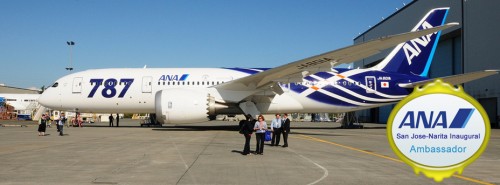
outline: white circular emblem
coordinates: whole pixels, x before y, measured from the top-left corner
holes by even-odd
[[[444,167],[456,164],[466,160],[476,153],[481,146],[485,138],[485,127],[483,118],[473,105],[459,97],[447,94],[431,94],[418,97],[405,104],[397,113],[392,124],[392,135],[394,142],[399,150],[407,157],[417,163],[428,166],[439,167]]]
[[[399,158],[414,169],[417,174],[421,172],[425,173],[427,177],[432,178],[437,182],[441,182],[445,178],[451,177],[456,172],[460,173],[483,153],[487,146],[490,134],[490,127],[488,117],[486,112],[476,100],[463,91],[461,86],[455,87],[438,79],[421,87],[415,87],[412,93],[400,101],[394,108],[389,116],[387,128],[387,138],[392,149]]]

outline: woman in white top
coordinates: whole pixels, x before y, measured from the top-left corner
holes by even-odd
[[[265,133],[267,129],[267,124],[264,120],[264,117],[261,115],[258,116],[258,120],[254,125],[254,129],[256,132],[256,142],[257,140],[256,147],[256,154],[264,155],[263,154],[264,147]]]

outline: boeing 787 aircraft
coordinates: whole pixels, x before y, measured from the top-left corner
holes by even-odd
[[[428,12],[416,25],[411,32],[384,37],[363,43],[339,49],[273,68],[138,68],[134,69],[124,68],[89,70],[68,75],[59,79],[40,96],[39,101],[43,106],[58,110],[89,112],[146,113],[155,113],[157,120],[163,123],[191,123],[205,121],[218,114],[248,114],[252,115],[291,112],[326,112],[331,113],[356,111],[395,103],[411,93],[413,87],[433,80],[426,78],[442,30],[458,24],[454,23],[445,24],[448,8],[436,8]],[[341,64],[350,63],[367,57],[394,46],[396,46],[390,54],[376,66],[365,69],[347,69],[333,68]],[[445,81],[454,84],[459,84],[498,73],[495,71],[486,71],[450,76],[441,78]]]

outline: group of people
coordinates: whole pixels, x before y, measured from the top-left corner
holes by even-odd
[[[50,125],[51,120],[49,115],[43,114],[39,121],[38,134],[40,136],[45,136],[46,128],[49,124]],[[64,113],[61,113],[61,114],[58,120],[56,120],[57,130],[58,131],[60,136],[63,136],[63,129],[65,124],[67,120]]]
[[[242,153],[244,155],[250,154],[250,144],[251,136],[255,130],[256,136],[256,145],[255,154],[263,155],[264,151],[264,147],[265,135],[266,131],[269,130],[272,132],[271,146],[279,146],[281,134],[283,134],[284,143],[281,147],[288,147],[288,135],[290,132],[290,121],[288,118],[288,114],[284,113],[282,119],[280,114],[276,114],[276,118],[274,118],[271,122],[270,128],[268,129],[267,123],[265,121],[264,117],[261,115],[258,116],[256,122],[250,114],[245,115],[246,119],[240,123],[240,134],[243,134],[245,138],[245,142],[244,149]]]
[[[113,114],[110,114],[108,118],[109,120],[109,127],[113,127],[114,119]],[[116,119],[116,126],[119,127],[119,121],[120,119],[119,114],[117,114]]]

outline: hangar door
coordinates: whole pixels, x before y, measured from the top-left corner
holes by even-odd
[[[142,80],[142,92],[145,93],[151,93],[152,91],[152,77],[150,76],[144,76]]]
[[[497,103],[497,98],[495,97],[491,98],[479,98],[478,101],[483,107],[487,113],[490,121],[491,128],[499,128],[497,117],[497,108],[498,110]]]
[[[81,77],[75,77],[73,80],[72,92],[75,93],[81,93],[82,87],[82,82],[83,78]]]

